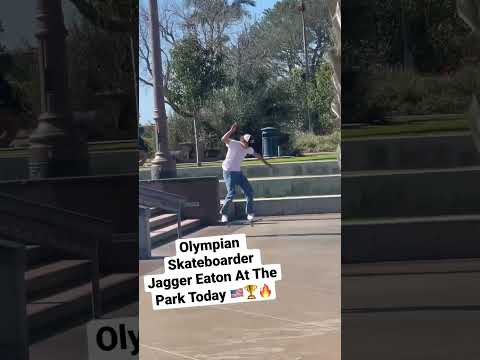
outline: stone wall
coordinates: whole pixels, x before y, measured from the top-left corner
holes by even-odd
[[[106,175],[130,173],[136,172],[138,168],[138,153],[136,140],[126,140],[124,141],[92,142],[88,144],[89,160],[89,175]],[[30,151],[28,147],[19,147],[17,148],[0,148],[0,161],[1,165],[0,172],[0,181],[19,180],[29,178],[29,163]]]

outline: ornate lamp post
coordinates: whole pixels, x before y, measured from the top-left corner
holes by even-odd
[[[157,0],[149,0],[150,12],[150,18],[152,49],[154,104],[154,120],[156,124],[156,153],[151,166],[151,175],[153,179],[172,177],[176,177],[176,167],[174,162],[170,155],[168,145],[168,138],[167,119],[165,107],[162,64],[159,29]]]
[[[61,0],[37,0],[37,17],[39,30],[36,35],[39,42],[39,61],[41,93],[41,111],[37,127],[30,136],[30,142],[31,148],[29,169],[31,178],[51,177],[84,174],[88,171],[86,153],[84,159],[81,158],[80,143],[75,144],[75,139],[72,133],[71,116],[69,109],[67,78],[66,43],[66,30],[64,24]]]

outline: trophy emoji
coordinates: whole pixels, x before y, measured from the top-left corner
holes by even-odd
[[[256,299],[255,295],[253,295],[253,292],[256,290],[257,286],[255,285],[247,285],[245,288],[250,295],[249,295],[247,299],[253,300],[251,299]]]

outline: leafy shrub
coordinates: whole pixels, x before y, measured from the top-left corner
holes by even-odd
[[[384,70],[373,73],[368,77],[367,108],[381,108],[386,113],[395,113],[405,115],[414,115],[452,113],[462,113],[467,109],[472,93],[480,94],[480,68],[471,66],[465,66],[454,74],[449,75],[423,76],[413,72]]]
[[[299,133],[292,137],[291,143],[292,141],[291,147],[293,151],[293,154],[297,154],[310,153],[320,152],[335,151],[337,147],[340,142],[341,134],[339,130],[338,130],[328,135],[317,135],[310,133]]]

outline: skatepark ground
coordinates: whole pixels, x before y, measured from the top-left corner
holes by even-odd
[[[150,294],[140,291],[140,360],[174,360],[178,359],[211,360],[254,360],[258,359],[281,360],[340,360],[340,214],[323,214],[318,215],[298,215],[275,217],[260,217],[253,227],[246,225],[218,226],[208,227],[187,236],[188,238],[239,233],[246,233],[248,247],[260,249],[263,264],[279,263],[282,267],[282,280],[276,283],[277,299],[272,301],[153,311]],[[175,255],[174,242],[153,250],[152,254],[156,259],[141,261],[140,274],[163,272],[163,257]],[[140,279],[140,290],[144,282]]]
[[[480,259],[446,259],[444,260],[388,262],[384,263],[343,265],[342,271],[342,355],[347,359],[409,359],[413,360],[428,359],[444,360],[453,359],[480,359],[480,347],[478,343],[478,325],[480,321],[480,293],[478,285],[480,280]]]

